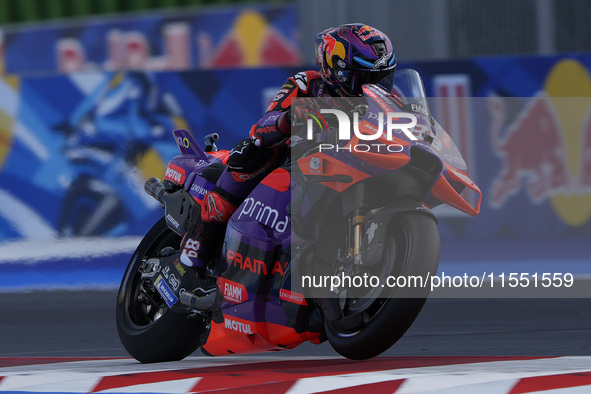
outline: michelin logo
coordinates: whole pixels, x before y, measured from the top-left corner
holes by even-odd
[[[159,276],[155,282],[155,286],[159,293],[163,298],[169,307],[172,307],[178,300],[178,299],[170,288],[166,283],[162,277],[163,276]]]

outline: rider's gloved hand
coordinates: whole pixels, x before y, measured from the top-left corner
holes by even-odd
[[[290,110],[280,113],[274,125],[263,126],[257,125],[253,126],[250,133],[250,139],[253,145],[257,147],[269,148],[272,147],[277,146],[283,143],[291,136]]]
[[[318,99],[310,98],[297,98],[292,105],[289,111],[290,113],[289,117],[290,123],[296,125],[305,123],[310,117],[320,117],[320,107]]]

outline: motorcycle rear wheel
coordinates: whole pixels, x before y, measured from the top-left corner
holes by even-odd
[[[352,329],[343,330],[325,319],[324,325],[327,338],[334,350],[346,358],[357,360],[369,359],[383,353],[398,341],[411,326],[421,310],[429,293],[428,287],[420,292],[420,298],[398,298],[394,290],[385,288],[379,298],[367,300],[361,299],[364,309],[363,323]],[[440,246],[439,232],[434,218],[421,213],[410,213],[395,217],[390,225],[385,248],[384,263],[390,267],[389,275],[404,276],[419,275],[426,278],[427,273],[436,274],[439,260]],[[348,308],[346,303],[342,311],[346,318]],[[354,301],[347,299],[347,304]],[[359,313],[359,306],[354,312]]]
[[[169,229],[163,217],[152,228],[143,239],[133,255],[127,268],[119,290],[116,309],[116,319],[118,334],[123,345],[130,355],[142,363],[148,363],[181,360],[195,351],[200,345],[200,335],[204,328],[204,322],[184,315],[171,312],[157,292],[147,292],[142,286],[141,274],[139,268],[143,261],[155,257],[165,248],[170,247],[178,251],[182,238]]]

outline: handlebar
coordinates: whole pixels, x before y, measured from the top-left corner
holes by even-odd
[[[204,138],[205,146],[206,144],[205,152],[214,152],[218,151],[218,149],[215,143],[219,138],[219,134],[217,133],[213,133],[206,135]]]

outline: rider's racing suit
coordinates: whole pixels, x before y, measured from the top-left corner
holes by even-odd
[[[190,267],[206,267],[221,250],[226,224],[241,203],[261,180],[285,161],[288,150],[292,117],[303,117],[302,111],[306,107],[299,104],[292,112],[292,99],[306,97],[345,97],[341,92],[324,82],[319,71],[303,71],[289,77],[273,99],[263,117],[250,129],[250,138],[242,140],[230,151],[226,168],[212,190],[203,198],[201,218],[194,229],[187,234],[182,243],[181,262]]]

